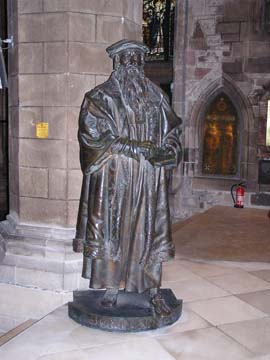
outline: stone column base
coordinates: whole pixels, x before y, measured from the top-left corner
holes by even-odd
[[[5,241],[6,251],[6,255],[0,266],[0,278],[2,283],[7,283],[50,290],[61,291],[71,291],[77,289],[81,289],[88,288],[89,281],[81,278],[82,264],[82,254],[73,253],[72,242],[76,231],[72,228],[67,228],[36,226],[15,223],[17,222],[8,214],[7,220],[0,223],[0,233]]]

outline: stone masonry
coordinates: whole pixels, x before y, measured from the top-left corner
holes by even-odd
[[[8,2],[9,10],[8,22],[9,28],[9,36],[14,36],[15,46],[9,53],[9,71],[10,93],[9,110],[10,213],[6,221],[1,224],[1,231],[7,242],[6,258],[0,268],[1,281],[28,286],[35,286],[48,289],[65,290],[72,290],[80,286],[81,255],[73,254],[71,248],[77,214],[82,178],[79,161],[79,148],[77,138],[78,116],[84,93],[105,80],[111,72],[112,64],[105,51],[108,45],[123,38],[141,39],[142,1],[134,0],[13,0]],[[36,137],[36,125],[39,121],[49,123],[49,137],[42,139]]]
[[[254,0],[186,0],[178,2],[174,68],[175,73],[174,84],[174,103],[177,113],[183,118],[184,124],[183,144],[185,149],[182,167],[175,172],[173,188],[172,209],[175,217],[184,217],[189,216],[193,213],[203,211],[215,204],[232,205],[230,190],[232,184],[242,181],[247,182],[246,206],[252,206],[250,199],[252,193],[259,191],[258,182],[258,159],[263,158],[270,158],[270,148],[265,146],[266,102],[269,97],[264,88],[270,79],[270,36],[269,29],[264,28],[260,16],[260,1]],[[204,109],[209,100],[222,91],[230,97],[238,111],[240,119],[240,176],[234,179],[224,178],[220,179],[202,176],[200,170],[200,159],[202,151],[202,142],[201,133]]]

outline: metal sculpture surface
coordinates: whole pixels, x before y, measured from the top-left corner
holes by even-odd
[[[171,108],[166,96],[161,89],[143,75],[144,57],[148,49],[144,44],[136,41],[122,40],[107,48],[108,55],[113,59],[114,69],[109,79],[86,94],[80,111],[78,137],[80,145],[80,157],[83,174],[83,180],[76,236],[73,245],[74,251],[83,251],[84,260],[82,277],[90,279],[90,289],[105,289],[99,304],[101,308],[110,309],[117,308],[119,289],[123,287],[128,302],[127,294],[149,294],[149,301],[155,313],[164,316],[171,314],[171,308],[160,289],[161,281],[162,263],[174,257],[174,247],[171,239],[166,170],[177,166],[181,158],[180,131],[180,121]]]

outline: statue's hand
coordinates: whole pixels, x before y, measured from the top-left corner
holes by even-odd
[[[171,151],[165,148],[156,148],[152,156],[148,158],[148,161],[155,167],[164,167],[168,168],[175,167],[175,154]]]
[[[156,147],[151,141],[142,141],[144,142],[140,142],[139,147],[138,145],[139,153],[140,153],[147,159],[153,157],[157,148]]]

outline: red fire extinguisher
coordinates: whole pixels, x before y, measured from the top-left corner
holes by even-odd
[[[240,182],[242,183],[232,185],[231,190],[231,195],[234,203],[234,207],[237,208],[243,208],[244,206],[244,202],[245,184],[244,182]],[[233,192],[235,187],[236,187],[235,198]]]

